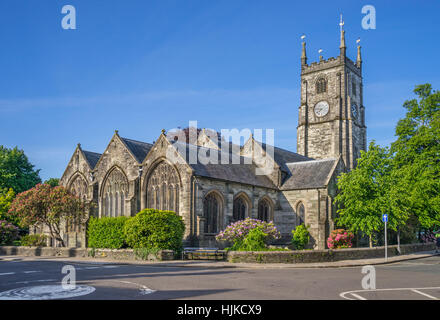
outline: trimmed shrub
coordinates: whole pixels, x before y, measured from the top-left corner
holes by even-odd
[[[241,247],[242,243],[251,230],[258,228],[265,234],[264,240],[265,244],[269,243],[271,240],[278,239],[282,236],[280,233],[272,222],[266,222],[258,219],[246,218],[246,219],[238,221],[229,225],[225,230],[219,233],[215,238],[219,241],[229,241],[233,243],[232,250],[236,250]]]
[[[303,250],[309,242],[310,240],[310,234],[307,227],[303,224],[302,224],[298,226],[293,230],[292,231],[292,243],[296,250]]]
[[[17,227],[10,223],[4,220],[0,220],[0,245],[7,245],[11,244],[15,241],[14,240],[18,239],[19,231]]]
[[[92,248],[100,248],[117,249],[121,248],[126,247],[125,237],[123,231],[125,223],[130,219],[123,216],[121,217],[103,217],[101,218],[91,217],[89,221],[87,230],[88,236],[88,246]]]
[[[26,235],[20,238],[20,245],[23,246],[30,246],[41,247],[45,247],[47,243],[47,236],[43,234],[34,234],[30,235]]]
[[[246,237],[242,240],[244,241],[238,242],[239,246],[236,250],[243,251],[260,251],[267,250],[266,243],[266,239],[268,236],[268,234],[264,233],[262,229],[258,227],[257,228],[250,230]]]
[[[350,248],[352,247],[352,241],[354,237],[353,233],[344,229],[336,229],[331,232],[331,233],[327,241],[327,245],[329,249]]]
[[[126,242],[131,248],[137,248],[172,250],[179,253],[182,248],[182,244],[185,228],[185,226],[182,218],[172,211],[164,211],[153,209],[144,209],[138,213],[135,217],[130,218],[126,223],[124,227],[124,234]]]

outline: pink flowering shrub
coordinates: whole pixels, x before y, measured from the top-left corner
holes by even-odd
[[[327,240],[327,245],[329,249],[350,248],[353,246],[352,241],[354,237],[353,233],[349,231],[342,229],[336,229],[331,232],[331,233]]]
[[[431,243],[436,241],[435,234],[433,232],[429,231],[424,231],[426,232],[422,233],[420,238],[423,243]]]
[[[4,220],[0,220],[0,245],[6,245],[11,244],[14,240],[18,239],[19,233],[18,228],[12,224]]]
[[[271,240],[280,239],[281,235],[275,226],[273,222],[267,222],[256,219],[250,218],[246,218],[246,219],[235,222],[231,224],[224,230],[219,233],[215,238],[219,241],[229,241],[234,243],[234,248],[240,245],[252,229],[253,230],[258,228],[266,235],[264,240],[266,243]]]

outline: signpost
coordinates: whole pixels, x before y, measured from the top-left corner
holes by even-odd
[[[388,218],[388,214],[383,214],[382,217],[382,219],[385,224],[385,233],[384,237],[385,241],[385,261],[387,261],[387,226]]]

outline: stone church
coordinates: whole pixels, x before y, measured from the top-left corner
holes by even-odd
[[[196,139],[177,142],[167,136],[164,130],[153,144],[124,138],[116,130],[105,150],[101,153],[83,150],[80,144],[76,148],[61,179],[61,184],[86,201],[95,203],[96,210],[92,214],[99,217],[133,216],[142,209],[149,208],[172,210],[183,217],[186,226],[185,243],[190,246],[220,247],[214,236],[232,222],[250,217],[268,221],[273,221],[282,234],[281,242],[287,243],[290,239],[291,232],[298,224],[306,223],[311,233],[311,249],[326,249],[326,240],[334,226],[336,211],[332,201],[336,193],[336,179],[339,174],[354,167],[361,150],[366,150],[365,109],[363,103],[362,65],[360,48],[358,44],[356,62],[346,56],[345,32],[341,27],[339,56],[325,60],[321,55],[319,61],[308,64],[305,40],[302,44],[301,67],[301,95],[297,131],[297,153],[275,147],[269,155],[268,146],[258,141],[251,135],[243,145],[223,151],[223,145],[232,146],[230,142],[219,144],[218,140],[213,138],[212,132],[196,130]],[[193,150],[224,153],[238,157],[240,163],[205,163],[189,161],[177,146],[183,144]],[[64,236],[68,247],[86,246],[85,232],[74,227],[66,228]],[[273,171],[267,175],[255,174],[261,164],[255,156],[257,154],[270,156],[273,164]],[[174,162],[169,159],[170,149],[181,161]],[[224,137],[218,137],[224,143]]]

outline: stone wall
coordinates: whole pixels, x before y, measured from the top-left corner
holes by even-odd
[[[82,258],[80,257],[87,258],[86,257],[99,259],[100,258],[104,258],[116,260],[142,260],[135,252],[133,249],[103,249],[69,248],[38,247],[10,246],[0,246],[0,255],[14,255],[32,257],[40,256],[43,257],[58,257],[67,258],[71,257]],[[156,255],[150,253],[147,260],[158,261],[166,261],[174,259],[174,252],[171,250],[160,250]]]
[[[229,251],[227,254],[227,260],[230,262],[255,263],[308,263],[331,262],[345,260],[367,259],[376,258],[381,258],[385,256],[385,247],[376,247],[374,248],[359,248],[349,249],[327,250],[313,250],[291,251],[244,252],[236,251]],[[401,245],[401,254],[408,254],[418,252],[435,250],[435,243],[430,244],[417,244]],[[388,257],[398,256],[397,245],[388,246]]]

